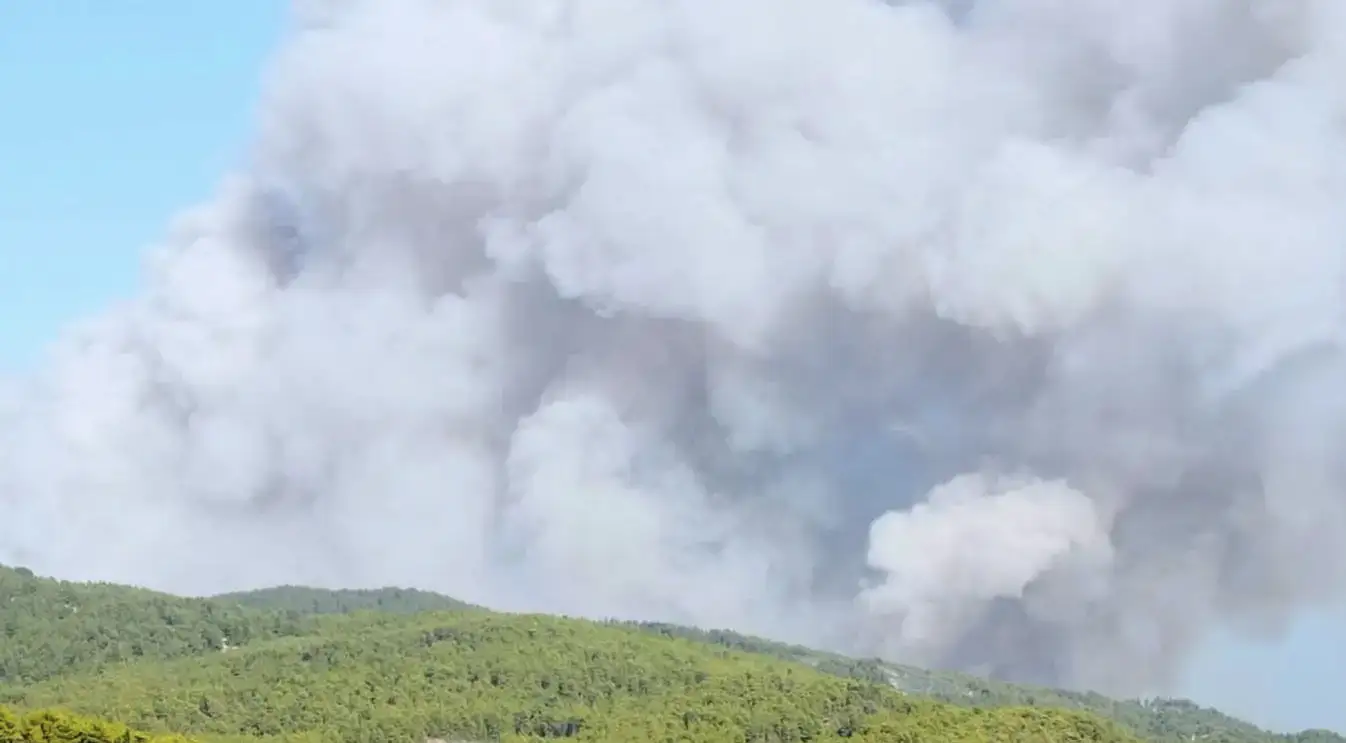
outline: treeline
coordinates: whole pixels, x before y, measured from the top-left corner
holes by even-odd
[[[0,680],[0,686],[29,683],[93,667],[145,660],[161,660],[205,654],[262,640],[304,635],[312,630],[315,621],[311,617],[260,610],[230,603],[183,598],[111,584],[78,584],[39,578],[25,570],[0,567]]]
[[[374,611],[400,614],[476,608],[466,603],[437,593],[405,588],[387,588],[364,590],[331,590],[297,586],[280,586],[260,590],[225,594],[212,598],[213,602],[274,611],[293,612],[303,615],[347,614],[362,611]]]
[[[0,703],[29,709],[62,707],[162,734],[180,732],[205,740],[339,740],[343,741],[504,740],[568,737],[580,740],[781,741],[834,739],[914,741],[1124,741],[1136,734],[1153,741],[1344,743],[1346,738],[1322,730],[1281,736],[1183,700],[1115,701],[1102,696],[1010,685],[967,676],[836,655],[719,630],[706,631],[666,624],[580,621],[548,617],[497,614],[433,593],[403,589],[333,591],[289,586],[205,599],[187,599],[117,585],[65,583],[0,566]]]
[[[273,641],[207,657],[139,664],[55,679],[19,690],[15,702],[38,708],[62,703],[83,713],[113,717],[147,730],[223,735],[282,736],[303,732],[331,741],[510,740],[569,738],[582,741],[791,742],[848,738],[857,741],[1064,741],[1121,743],[1135,740],[1114,724],[1085,713],[1037,709],[977,710],[909,698],[884,685],[830,676],[796,664],[599,624],[550,617],[461,612],[419,615],[388,623],[357,616],[331,623],[314,636]]]
[[[1212,743],[1346,743],[1346,737],[1324,729],[1284,734],[1272,733],[1213,709],[1182,699],[1116,700],[1094,693],[1069,691],[997,682],[965,674],[924,669],[870,659],[858,659],[753,637],[727,630],[705,630],[657,622],[614,622],[657,635],[681,638],[807,664],[828,674],[888,683],[909,694],[967,707],[1038,707],[1083,710],[1111,719],[1149,740],[1170,743],[1197,741]]]

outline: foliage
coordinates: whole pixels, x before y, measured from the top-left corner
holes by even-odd
[[[144,659],[167,659],[205,654],[265,639],[299,635],[307,632],[313,620],[208,601],[176,597],[151,591],[107,584],[80,584],[35,577],[27,570],[0,567],[0,685],[33,682],[76,671]]]
[[[44,710],[20,716],[0,706],[0,743],[184,743],[187,739],[177,736],[152,736],[132,731],[124,726],[99,720],[74,716],[60,711]]]
[[[1271,733],[1246,722],[1183,699],[1114,700],[1095,693],[1069,691],[997,682],[965,674],[924,669],[870,659],[858,659],[748,636],[726,630],[704,630],[661,623],[619,623],[662,636],[684,638],[806,664],[824,672],[845,677],[884,681],[909,694],[969,707],[1039,707],[1088,711],[1112,719],[1147,739],[1157,741],[1205,741],[1209,743],[1346,743],[1346,737],[1330,731],[1312,730],[1288,734]]]
[[[217,602],[259,609],[295,612],[306,615],[346,614],[361,611],[376,611],[400,614],[473,608],[469,604],[432,592],[403,588],[386,588],[367,590],[330,590],[296,586],[280,586],[259,590],[226,594],[214,597]]]
[[[22,690],[16,700],[30,707],[63,702],[80,711],[117,717],[147,729],[223,734],[280,735],[310,731],[334,741],[406,741],[429,737],[515,740],[554,737],[609,741],[798,741],[845,737],[860,741],[1057,741],[1125,741],[1131,739],[1103,720],[1083,713],[1025,709],[973,710],[906,697],[886,686],[830,676],[796,664],[579,620],[470,611],[388,619],[361,615],[339,618],[311,636],[260,643],[234,652],[123,668],[51,680]]]
[[[187,599],[117,585],[65,583],[0,566],[0,701],[28,709],[62,706],[147,730],[184,732],[211,743],[244,741],[378,741],[444,739],[509,740],[570,736],[578,740],[785,741],[847,737],[861,741],[1124,741],[1133,739],[1103,716],[1153,741],[1342,743],[1346,738],[1322,730],[1281,737],[1183,700],[1114,701],[1097,695],[1010,685],[972,677],[837,655],[719,630],[701,630],[664,624],[608,622],[497,614],[428,592],[400,589],[333,591],[289,586],[205,599]]]

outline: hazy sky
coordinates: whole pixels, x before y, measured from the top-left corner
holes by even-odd
[[[206,3],[64,1],[0,3],[0,96],[5,108],[0,131],[0,268],[0,370],[31,368],[43,346],[65,324],[135,290],[139,253],[159,235],[177,210],[206,196],[217,178],[241,152],[262,68],[281,28],[282,2]],[[1274,727],[1346,726],[1339,690],[1346,687],[1346,633],[1340,617],[1307,619],[1284,640],[1267,646],[1226,639],[1213,642],[1192,671],[1186,694]]]

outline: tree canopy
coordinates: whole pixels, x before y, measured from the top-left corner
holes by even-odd
[[[168,741],[176,734],[202,741],[318,741],[533,740],[551,738],[602,741],[855,741],[1108,742],[1201,740],[1229,743],[1346,741],[1322,730],[1283,737],[1182,700],[1119,702],[1099,696],[994,683],[980,679],[834,655],[723,631],[705,631],[663,624],[604,622],[491,612],[431,593],[401,589],[343,592],[290,586],[205,599],[187,599],[123,586],[60,582],[0,567],[0,702],[15,710],[0,717],[0,741]]]

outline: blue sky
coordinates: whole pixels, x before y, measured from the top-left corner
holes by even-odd
[[[276,0],[239,2],[179,2],[140,0],[0,1],[0,167],[5,177],[0,178],[0,370],[28,369],[62,325],[135,290],[139,256],[160,234],[174,213],[208,195],[218,176],[237,160],[247,135],[261,71],[279,35],[285,4]],[[1276,727],[1330,726],[1346,731],[1346,709],[1340,690],[1346,688],[1346,622],[1337,615],[1308,618],[1283,641],[1259,646],[1224,637],[1213,640],[1194,667],[1184,692],[1202,701]]]
[[[242,2],[169,2],[165,0],[61,0],[54,2],[18,0],[0,3],[0,191],[0,370],[29,362],[63,323],[133,289],[138,277],[137,256],[159,236],[174,211],[207,195],[217,177],[236,159],[248,127],[261,69],[277,39],[286,9],[285,2],[253,0]]]

